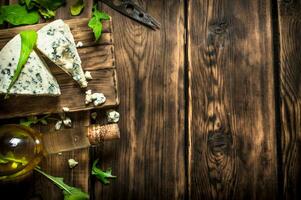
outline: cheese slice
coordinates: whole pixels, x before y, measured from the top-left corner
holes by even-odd
[[[87,81],[84,74],[83,70],[81,66],[81,61],[77,51],[73,36],[68,25],[61,20],[57,20],[50,23],[42,28],[38,31],[38,35],[37,48],[47,57],[59,67],[71,76],[74,80],[78,82],[81,87],[87,87]]]
[[[38,56],[35,51],[32,51],[21,73],[16,82],[10,90],[9,93],[11,94],[30,95],[53,96],[57,96],[61,94],[58,82],[56,80],[51,73],[43,61]],[[15,37],[6,44],[0,52],[0,95],[1,93],[5,94],[13,77],[15,71],[19,60],[21,48],[21,39],[20,35],[16,35]]]

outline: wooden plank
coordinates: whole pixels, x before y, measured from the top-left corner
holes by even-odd
[[[188,10],[188,50],[189,72],[189,147],[188,152],[189,198],[194,199],[277,199],[277,169],[275,123],[272,34],[270,1],[249,0],[239,1],[220,0],[216,1],[189,1]]]
[[[117,89],[116,71],[114,70],[115,66],[114,49],[111,31],[111,21],[104,22],[104,27],[106,31],[100,40],[99,44],[94,44],[94,39],[93,32],[87,27],[88,19],[84,19],[80,19],[66,20],[70,27],[76,41],[82,41],[85,46],[79,48],[79,54],[82,60],[82,65],[85,70],[91,70],[93,80],[89,82],[88,89],[92,89],[93,92],[103,92],[107,99],[104,105],[98,106],[98,108],[112,107],[119,104],[119,99]],[[50,62],[47,62],[50,67],[60,86],[62,95],[58,97],[47,97],[15,96],[7,100],[2,100],[0,106],[0,119],[16,117],[60,112],[63,106],[69,107],[71,112],[75,111],[88,110],[95,108],[93,104],[85,105],[85,92],[78,86],[76,82],[60,69]],[[0,48],[6,44],[6,42],[22,30],[27,29],[39,29],[46,24],[39,24],[32,26],[28,26],[10,29],[5,29],[0,31]],[[28,102],[32,102],[29,105]]]
[[[80,41],[83,43],[83,47],[93,46],[100,45],[108,45],[112,44],[112,37],[110,33],[112,33],[111,21],[104,21],[103,24],[103,34],[99,41],[95,42],[92,30],[87,26],[89,18],[83,18],[81,19],[74,19],[64,20],[65,23],[68,24],[76,42]],[[2,49],[7,42],[13,37],[21,31],[26,29],[27,30],[38,30],[42,28],[44,26],[54,20],[52,20],[45,23],[16,27],[8,29],[4,29],[0,30],[0,49]]]
[[[154,31],[132,20],[105,6],[102,8],[113,17],[114,41],[116,53],[116,63],[119,80],[120,96],[122,100],[119,109],[121,116],[120,126],[121,140],[108,143],[104,143],[102,147],[95,149],[93,159],[101,158],[101,169],[112,167],[113,173],[118,176],[117,180],[112,180],[109,186],[103,186],[99,181],[95,180],[94,199],[183,199],[185,186],[184,147],[184,92],[183,88],[184,52],[184,1],[169,1],[153,0],[151,1],[139,1],[140,5],[148,10],[146,11],[160,21],[162,25],[160,31]]]
[[[61,89],[62,94],[59,98],[53,97],[40,97],[34,98],[30,96],[25,96],[11,97],[11,99],[6,101],[2,101],[0,105],[0,119],[16,117],[42,114],[57,113],[62,111],[62,107],[69,107],[71,112],[78,111],[88,110],[96,108],[92,104],[88,106],[85,105],[85,94],[83,90],[79,88],[73,80],[69,78],[67,74],[61,74],[56,76]],[[103,92],[107,99],[104,105],[98,106],[98,108],[110,107],[118,105],[119,100],[116,95],[117,90],[115,86],[116,84],[115,80],[115,75],[113,70],[102,70],[98,71],[90,71],[93,76],[93,80],[89,82],[88,88],[95,92],[98,91]],[[26,104],[26,108],[20,108]]]
[[[300,199],[301,197],[300,185],[301,181],[301,142],[300,144],[301,136],[300,128],[301,130],[301,93],[300,88],[301,84],[300,80],[301,74],[301,44],[300,40],[301,30],[301,19],[300,17],[301,1],[282,1],[278,1],[278,16],[279,20],[280,42],[280,93],[281,99],[280,104],[281,124],[282,160],[283,187],[284,199]]]

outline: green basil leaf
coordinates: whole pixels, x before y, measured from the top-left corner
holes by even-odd
[[[92,17],[89,21],[88,26],[93,30],[95,38],[95,41],[98,41],[101,35],[102,29],[102,24],[99,19],[95,18],[97,17]]]
[[[70,7],[70,11],[71,15],[76,16],[80,14],[83,10],[85,6],[84,1],[82,0],[77,0],[77,2],[75,4]]]
[[[0,17],[1,20],[2,18],[2,21],[6,21],[13,25],[19,25],[34,24],[38,22],[40,18],[37,11],[30,11],[29,13],[25,7],[18,4],[10,4],[12,5],[5,6],[1,6]]]
[[[21,48],[20,57],[18,62],[17,67],[11,82],[7,90],[7,94],[8,95],[11,88],[14,85],[18,78],[32,51],[36,44],[38,35],[37,34],[35,31],[31,30],[28,30],[20,32],[21,42]]]

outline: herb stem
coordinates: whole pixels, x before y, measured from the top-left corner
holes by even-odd
[[[59,187],[64,190],[70,194],[72,194],[70,190],[63,185],[58,182],[51,176],[50,176],[44,172],[40,170],[40,169],[36,167],[34,170],[38,172],[43,175],[54,183]]]

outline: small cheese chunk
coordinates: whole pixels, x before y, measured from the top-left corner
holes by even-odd
[[[92,99],[95,107],[96,106],[103,104],[104,102],[105,104],[106,98],[103,93],[93,93],[92,95]]]
[[[77,49],[79,47],[83,47],[83,44],[80,40],[76,45]]]
[[[62,121],[60,120],[56,122],[55,126],[55,130],[60,130],[60,129],[62,125]]]
[[[64,107],[61,109],[65,112],[69,112],[71,110],[67,107]]]
[[[91,90],[87,90],[86,93],[85,100],[85,104],[88,104],[92,102],[92,91]]]
[[[85,76],[87,80],[92,80],[94,78],[91,76],[91,72],[87,71],[85,71]]]
[[[111,109],[106,112],[107,116],[107,121],[111,123],[117,123],[119,121],[120,115],[118,112],[112,109]]]
[[[63,121],[64,125],[67,127],[71,127],[72,126],[72,122],[70,118],[68,117],[66,117]]]
[[[68,162],[70,170],[71,169],[77,166],[78,164],[78,162],[77,161],[73,159],[69,159]]]

